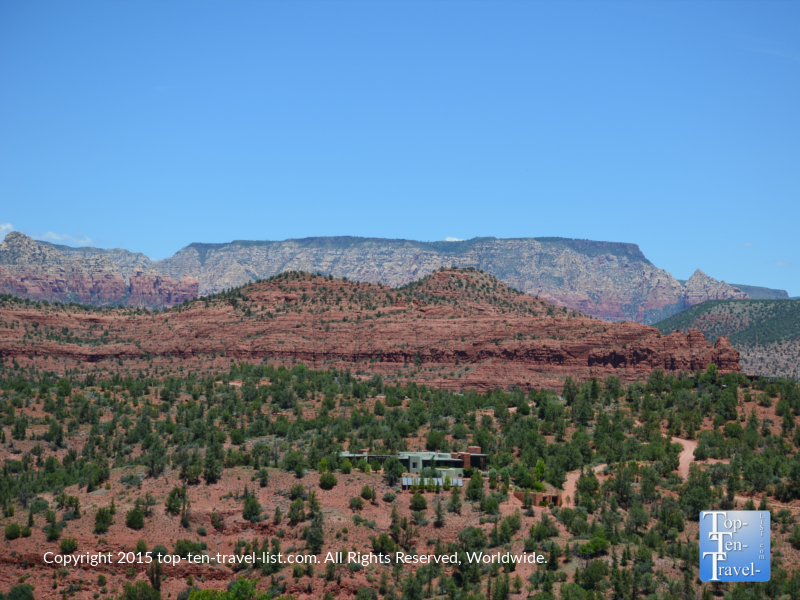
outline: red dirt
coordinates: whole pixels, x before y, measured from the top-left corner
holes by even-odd
[[[577,482],[580,477],[581,471],[577,470],[569,473],[567,475],[562,494],[563,501],[562,502],[563,506],[568,507],[574,507],[575,505],[574,499],[577,487]],[[593,470],[596,475],[600,474],[605,467],[605,463],[594,467]]]
[[[672,437],[672,443],[680,443],[684,447],[680,454],[679,465],[679,473],[685,480],[688,476],[691,464],[694,460],[694,451],[697,447],[698,443],[696,440],[688,440],[676,437]]]

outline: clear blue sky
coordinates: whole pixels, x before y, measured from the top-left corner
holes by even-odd
[[[443,238],[557,236],[638,243],[651,262],[685,279],[697,268],[726,281],[784,288],[800,296],[800,35],[800,3],[796,2],[204,2],[71,2],[0,2],[0,225],[54,241],[131,249],[160,259],[193,242],[345,235],[435,240]]]

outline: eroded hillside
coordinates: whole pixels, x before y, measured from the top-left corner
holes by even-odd
[[[319,369],[332,365],[384,376],[388,381],[417,382],[453,389],[468,388],[553,387],[569,375],[581,381],[613,374],[624,381],[636,380],[656,369],[692,372],[714,363],[724,372],[739,371],[738,354],[722,337],[712,346],[697,332],[664,336],[655,328],[633,323],[606,323],[522,293],[475,269],[444,269],[399,289],[302,273],[287,273],[226,293],[187,303],[168,311],[95,310],[73,307],[21,304],[9,298],[0,307],[0,353],[25,365],[36,363],[41,368],[133,372],[150,367],[158,372],[173,369],[176,360],[191,373],[217,367],[232,360],[302,362]]]

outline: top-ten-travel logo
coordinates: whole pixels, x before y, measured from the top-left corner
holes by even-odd
[[[702,511],[700,515],[700,580],[706,582],[757,582],[769,581],[770,577],[770,513],[766,511]]]

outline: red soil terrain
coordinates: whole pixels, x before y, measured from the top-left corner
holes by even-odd
[[[119,564],[120,556],[134,551],[137,541],[144,540],[149,551],[161,543],[171,554],[176,540],[183,539],[206,543],[209,557],[234,554],[237,541],[280,537],[282,554],[304,554],[303,529],[310,524],[307,520],[294,525],[289,522],[290,488],[298,484],[318,495],[324,517],[324,546],[313,572],[294,576],[292,564],[285,565],[275,579],[286,584],[286,592],[301,600],[319,599],[330,591],[338,598],[353,598],[361,586],[376,587],[380,573],[392,571],[375,563],[353,573],[345,565],[337,564],[337,577],[330,581],[324,577],[327,553],[355,551],[367,555],[372,547],[372,537],[389,530],[392,507],[403,517],[411,518],[410,501],[412,493],[387,486],[382,473],[336,473],[337,485],[331,490],[320,489],[318,472],[308,472],[303,478],[271,468],[268,486],[260,488],[252,468],[240,467],[225,469],[219,482],[188,486],[190,529],[182,528],[179,517],[168,514],[163,504],[172,487],[183,485],[177,471],[169,468],[160,476],[148,479],[143,466],[113,469],[108,485],[91,492],[74,485],[64,491],[79,498],[82,517],[68,522],[61,536],[76,539],[79,549],[71,556],[110,551],[115,564],[61,566],[43,562],[46,551],[50,561],[58,554],[58,542],[46,541],[44,514],[36,514],[31,536],[10,541],[0,539],[0,590],[8,590],[22,580],[35,586],[36,599],[59,599],[59,590],[72,585],[74,600],[91,600],[99,588],[98,575],[107,579],[105,596],[116,597],[128,581],[147,581],[147,564]],[[412,541],[421,555],[432,551],[435,541],[452,542],[465,527],[480,527],[488,538],[494,526],[480,519],[482,512],[465,500],[461,514],[447,513],[443,527],[433,526],[434,504],[439,496],[445,503],[450,494],[426,492],[428,524],[417,527]],[[238,574],[229,564],[192,564],[185,560],[176,565],[164,564],[161,598],[174,598],[191,583],[202,588],[224,589]],[[155,501],[151,516],[145,518],[144,528],[138,531],[125,526],[125,515],[138,498],[144,498],[149,493]],[[519,497],[510,493],[508,502],[500,503],[501,518],[520,511],[523,532],[550,510],[536,506],[534,516],[526,515]],[[261,522],[253,523],[242,518],[244,486],[254,492],[263,510]],[[107,534],[93,534],[94,514],[98,508],[110,506],[113,500],[117,512]],[[678,472],[685,480],[692,462],[696,441],[672,438],[683,445]],[[376,502],[366,502],[357,514],[349,508],[349,499],[358,495],[366,484],[376,492]],[[28,439],[14,443],[18,450],[30,453],[47,426],[37,423]],[[676,561],[668,557],[655,558],[655,566],[671,577],[680,578],[682,573]],[[785,540],[787,531],[772,534],[790,564],[796,564],[800,556]],[[773,407],[756,407],[754,402],[739,406],[742,417],[755,408],[761,417],[779,422]],[[572,507],[579,471],[569,472],[562,494],[571,498],[563,504]],[[559,533],[554,540],[562,546],[573,537],[562,524],[551,518]],[[513,574],[525,581],[538,567],[531,564],[519,564]],[[563,558],[561,566],[572,578],[582,562]],[[20,411],[38,423],[44,413],[34,404]],[[681,539],[697,539],[697,523],[688,521]],[[72,437],[69,445],[80,451],[86,437],[85,430]],[[797,514],[798,501],[784,504],[769,500],[774,509],[788,508]],[[515,539],[508,551],[516,556],[524,552],[522,539]],[[263,591],[271,587],[271,577],[260,575],[256,586]],[[139,474],[140,486],[122,483],[123,477]],[[607,478],[604,464],[593,468],[601,482]],[[759,503],[759,496],[735,497],[740,509],[747,498]],[[272,519],[276,506],[281,509],[283,519],[276,525]],[[56,500],[51,492],[37,495],[47,500],[52,508]],[[147,400],[157,408],[161,405],[156,392]],[[382,500],[389,490],[397,494],[393,503]],[[12,521],[24,522],[25,511],[19,510]],[[354,513],[368,521],[356,526],[352,520]],[[310,408],[317,409],[322,397],[312,400]],[[512,597],[520,600],[527,596],[524,590]],[[56,456],[61,460],[68,450],[59,449]],[[3,446],[0,457],[12,457]],[[506,548],[493,548],[486,552],[505,552]],[[710,416],[702,429],[711,429]],[[178,401],[187,402],[191,399],[182,394]],[[247,577],[256,577],[255,572],[243,571]],[[212,512],[218,516],[216,527],[212,520]],[[674,492],[662,490],[662,494],[676,496]]]
[[[287,585],[285,593],[300,598],[320,598],[328,591],[347,598],[355,595],[359,587],[373,585],[366,581],[369,574],[376,578],[385,568],[375,563],[351,575],[343,564],[337,565],[340,581],[323,579],[327,552],[355,552],[369,554],[372,544],[370,538],[389,529],[392,505],[380,500],[388,489],[380,474],[337,474],[338,484],[332,490],[324,491],[319,488],[319,473],[313,472],[300,479],[290,474],[271,469],[269,487],[260,489],[251,479],[254,470],[246,468],[227,469],[217,484],[189,486],[191,531],[181,528],[180,517],[169,515],[164,508],[164,499],[173,487],[183,485],[174,471],[156,479],[145,478],[143,467],[141,489],[128,489],[118,480],[131,469],[117,470],[112,474],[109,491],[104,488],[91,493],[71,487],[65,491],[80,498],[83,517],[70,522],[63,534],[77,540],[78,549],[72,556],[76,557],[86,553],[111,552],[114,565],[69,565],[68,572],[59,577],[58,588],[74,582],[78,588],[75,599],[90,600],[99,574],[106,576],[108,592],[114,597],[128,580],[146,580],[147,564],[118,564],[119,554],[133,552],[137,541],[144,540],[149,550],[162,543],[172,555],[174,542],[182,538],[206,543],[209,557],[234,554],[236,541],[281,537],[281,551],[285,556],[305,553],[305,542],[300,536],[308,521],[292,526],[286,517],[290,504],[289,489],[298,483],[316,492],[322,501],[325,535],[325,545],[311,576],[292,577],[292,564],[285,564],[280,576]],[[38,515],[30,538],[0,542],[4,547],[0,552],[0,589],[8,590],[27,574],[27,582],[35,585],[37,598],[57,598],[52,589],[53,574],[61,565],[44,563],[45,552],[58,553],[58,543],[48,542],[42,529],[45,524],[43,515]],[[188,577],[192,577],[200,588],[224,588],[237,574],[230,564],[193,564],[183,559],[178,565],[164,564],[166,578],[161,589],[162,598],[174,597],[187,586]],[[426,542],[429,538],[452,542],[465,527],[478,525],[478,513],[466,502],[461,514],[448,513],[443,527],[437,529],[431,524],[418,528],[414,540],[420,554],[434,550]],[[141,532],[125,526],[125,513],[132,508],[135,499],[149,492],[158,501]],[[252,523],[242,518],[242,500],[236,496],[244,490],[245,485],[254,490],[264,510],[264,521]],[[359,495],[364,485],[370,485],[377,493],[376,503],[366,502],[359,515],[376,525],[354,525],[348,499]],[[111,504],[113,498],[117,513],[107,534],[93,534],[95,510]],[[410,492],[401,492],[393,504],[401,516],[411,519]],[[502,517],[521,509],[521,501],[513,496],[500,506]],[[427,492],[427,517],[433,522],[433,504],[439,496]],[[522,517],[524,531],[540,516],[543,509],[537,508],[535,517]],[[536,569],[535,565],[521,565],[516,571],[525,578]],[[272,517],[277,505],[284,516],[280,524],[274,525]],[[212,525],[212,511],[223,521],[219,530]],[[262,576],[258,588],[267,590],[271,579]],[[515,541],[514,553],[523,553],[521,541]],[[492,525],[488,523],[482,526],[488,538]],[[53,505],[53,494],[40,494],[46,499]],[[450,493],[441,492],[441,500],[446,503]],[[206,535],[197,535],[198,527],[205,527]]]
[[[47,369],[133,371],[178,361],[188,371],[212,369],[230,361],[301,361],[315,368],[352,368],[363,373],[451,389],[488,389],[496,387],[556,388],[566,375],[581,380],[615,374],[624,382],[641,379],[655,369],[688,373],[716,363],[722,373],[740,370],[738,352],[722,337],[712,346],[699,331],[662,336],[657,329],[632,322],[607,323],[518,292],[481,271],[447,269],[400,289],[300,273],[289,273],[159,313],[126,309],[84,310],[60,306],[23,308],[10,302],[0,307],[0,357]]]

